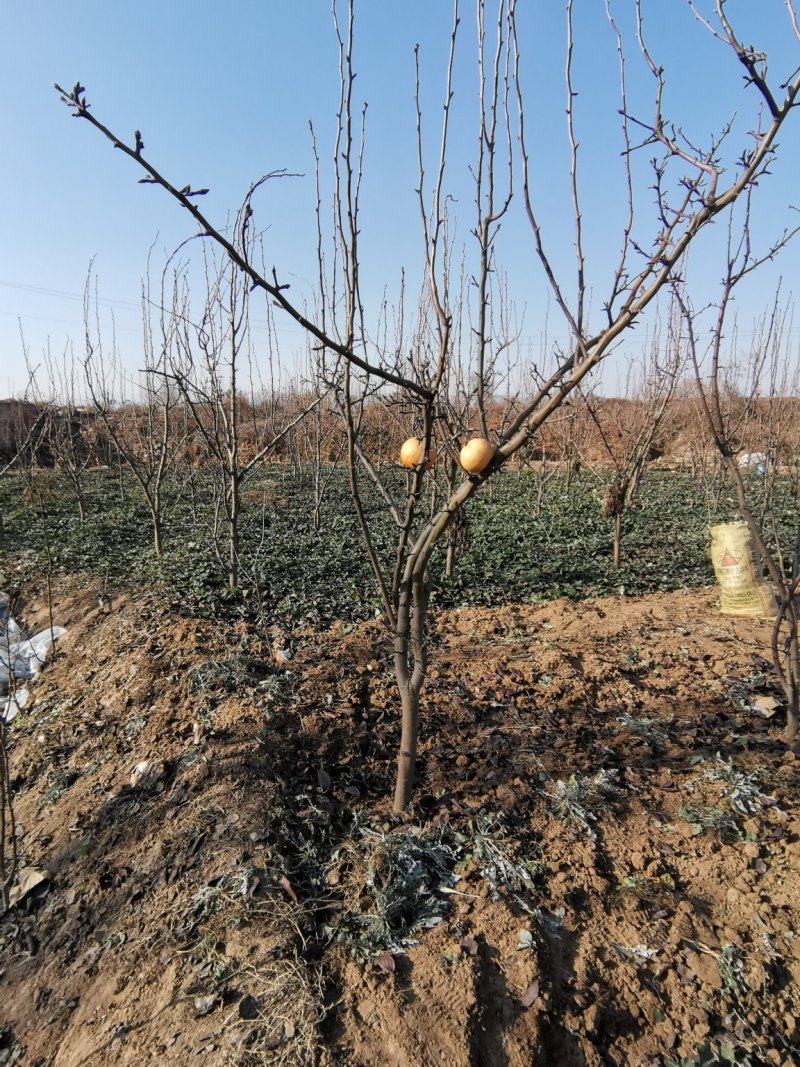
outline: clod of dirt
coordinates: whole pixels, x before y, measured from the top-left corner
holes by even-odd
[[[194,1012],[197,1017],[202,1017],[208,1015],[216,1008],[220,1001],[218,994],[211,994],[205,996],[195,997],[193,1001],[193,1006]]]

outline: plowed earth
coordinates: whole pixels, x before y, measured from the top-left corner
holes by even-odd
[[[20,863],[46,875],[0,920],[1,1061],[44,1065],[197,1063],[391,1064],[399,1067],[648,1064],[730,1046],[741,1063],[798,1063],[800,844],[797,804],[800,762],[783,742],[780,710],[769,718],[768,623],[720,617],[712,591],[440,613],[434,619],[415,805],[406,818],[392,817],[390,799],[398,731],[389,645],[379,622],[293,635],[293,654],[283,636],[165,614],[150,594],[122,596],[98,608],[97,588],[73,583],[56,586],[52,617],[70,631],[34,689],[35,701],[12,725],[11,755]],[[386,872],[398,841],[452,855],[451,872],[428,885],[428,926],[363,937],[382,884],[385,904],[398,884]],[[525,877],[516,880],[486,863],[487,840]],[[42,599],[23,607],[27,626],[47,625]]]

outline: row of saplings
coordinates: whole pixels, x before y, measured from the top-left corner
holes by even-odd
[[[472,439],[461,448],[459,455],[459,462],[462,469],[469,474],[479,474],[488,466],[495,454],[495,447],[485,438],[478,437]],[[424,442],[416,437],[411,437],[405,441],[400,450],[400,464],[409,470],[423,464],[424,471],[432,468],[438,458],[437,452],[431,448],[426,457]]]

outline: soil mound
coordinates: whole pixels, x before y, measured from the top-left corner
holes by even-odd
[[[0,924],[1,1061],[49,1065],[180,1063],[471,1065],[663,1064],[683,1056],[788,1064],[798,1055],[800,848],[797,817],[800,762],[785,746],[767,671],[768,623],[719,617],[711,591],[438,613],[435,617],[416,802],[407,819],[391,815],[390,795],[398,730],[390,651],[379,624],[336,625],[323,634],[255,632],[245,625],[172,616],[148,594],[99,603],[97,587],[59,585],[52,617],[69,631],[13,726],[11,758],[21,864],[39,875]],[[27,625],[48,624],[43,603],[27,605]]]

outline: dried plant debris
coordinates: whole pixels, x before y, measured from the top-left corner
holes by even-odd
[[[39,811],[54,804],[77,782],[80,776],[79,772],[73,769],[68,768],[55,772],[49,780],[40,798],[38,805]]]
[[[251,659],[240,650],[225,658],[215,659],[206,659],[188,671],[188,684],[189,692],[195,694],[221,690],[225,692],[232,693],[242,689],[253,682]]]
[[[741,772],[734,768],[732,758],[726,761],[718,752],[714,766],[705,771],[707,779],[721,782],[723,786],[723,795],[733,810],[743,815],[752,815],[767,807],[773,807],[777,805],[776,799],[763,793],[765,773],[761,767],[748,772]]]
[[[481,876],[489,883],[493,900],[498,898],[498,887],[502,886],[518,896],[532,891],[543,874],[543,866],[537,859],[520,854],[520,849],[514,846],[498,816],[487,815],[479,817],[470,844],[471,854],[478,864]]]
[[[508,836],[500,816],[482,815],[468,833],[456,832],[451,826],[403,826],[398,830],[356,814],[346,838],[333,843],[326,829],[316,834],[303,831],[296,820],[285,825],[277,847],[267,846],[262,869],[246,864],[210,878],[194,892],[187,906],[172,924],[172,936],[185,943],[201,937],[200,927],[212,916],[231,910],[224,922],[231,923],[242,908],[249,913],[266,905],[265,893],[271,909],[280,900],[293,914],[287,918],[301,936],[321,936],[324,942],[343,945],[349,954],[365,963],[387,953],[402,953],[420,931],[440,924],[448,915],[456,884],[466,868],[486,879],[496,900],[503,889],[536,920],[540,912],[529,899],[542,872],[541,864]]]
[[[628,875],[622,879],[617,888],[620,894],[630,896],[646,902],[663,904],[669,902],[676,894],[676,885],[674,879],[668,872],[660,875],[650,876],[635,874]]]
[[[700,805],[692,808],[680,807],[678,813],[680,817],[690,824],[693,835],[698,835],[706,829],[716,833],[723,843],[730,844],[741,839],[742,835],[739,825],[733,813],[718,806],[710,805]]]
[[[459,832],[449,826],[407,827],[398,830],[376,829],[356,819],[350,837],[335,848],[325,869],[325,882],[339,897],[324,929],[329,941],[343,944],[354,957],[371,961],[388,952],[403,952],[417,931],[440,924],[448,914],[451,898],[458,893],[453,887],[467,868],[488,882],[492,899],[499,899],[501,889],[512,895],[516,903],[536,919],[540,911],[529,901],[543,870],[538,858],[527,853],[507,835],[501,815],[480,815],[469,832]]]
[[[533,950],[547,947],[550,942],[559,940],[564,935],[564,928],[561,920],[564,914],[564,908],[559,909],[554,913],[550,913],[541,908],[536,907],[527,909],[530,918],[528,927],[519,930],[516,950],[521,951],[529,949]]]
[[[648,947],[647,945],[641,944],[633,946],[629,946],[618,943],[612,943],[612,947],[617,954],[623,959],[628,960],[641,964],[656,958],[662,949]]]
[[[226,1043],[231,1050],[228,1062],[239,1065],[269,1065],[275,1067],[304,1067],[317,1061],[320,1040],[319,1027],[323,1013],[322,989],[318,974],[295,956],[267,962],[257,968],[243,969],[237,977],[247,983],[251,991],[240,1000],[235,1020],[225,1033]]]
[[[354,956],[367,960],[385,951],[400,952],[410,943],[414,931],[436,925],[442,921],[449,907],[445,890],[452,888],[455,881],[454,869],[462,854],[461,846],[446,828],[421,829],[410,827],[388,832],[378,831],[357,825],[355,833],[335,851],[328,867],[328,882],[338,886],[343,895],[339,913],[325,931],[332,942],[343,944]]]
[[[744,998],[748,992],[744,977],[744,952],[737,946],[729,943],[724,945],[719,953],[711,953],[716,955],[723,987],[728,994],[738,1000]]]
[[[630,735],[640,738],[650,744],[653,749],[657,751],[663,750],[669,738],[669,729],[672,722],[645,717],[639,717],[626,713],[616,718],[623,730]]]
[[[771,717],[775,708],[781,703],[771,696],[772,686],[770,679],[767,673],[754,667],[749,673],[740,672],[734,675],[725,676],[723,680],[726,684],[726,694],[733,704],[744,711],[750,711],[765,717],[763,711],[767,710],[767,717]]]
[[[180,941],[187,941],[192,938],[202,923],[209,917],[227,906],[240,905],[250,899],[261,881],[256,868],[250,865],[243,865],[225,874],[212,877],[192,895],[188,906],[182,913],[172,929],[173,936]]]
[[[553,814],[564,822],[581,830],[590,839],[596,839],[595,823],[597,823],[599,809],[608,809],[609,801],[619,797],[621,792],[616,783],[618,771],[604,769],[589,778],[572,775],[567,781],[557,780],[552,791],[546,789],[543,794],[548,798]]]

